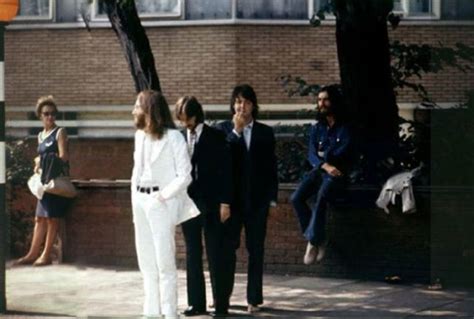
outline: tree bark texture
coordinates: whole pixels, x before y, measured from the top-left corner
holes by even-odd
[[[398,109],[391,79],[389,42],[387,24],[387,15],[392,11],[393,1],[389,0],[335,0],[337,50],[340,67],[341,84],[345,95],[349,110],[349,114],[362,140],[362,144],[366,145],[372,156],[383,157],[394,150],[398,137]]]
[[[134,1],[128,0],[101,0],[101,4],[106,12],[113,29],[117,36],[129,66],[130,71],[134,81],[135,87],[137,93],[146,89],[152,89],[157,91],[161,91],[159,79],[156,69],[153,55],[148,38],[139,18]]]

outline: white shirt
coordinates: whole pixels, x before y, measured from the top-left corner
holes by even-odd
[[[204,124],[200,123],[195,127],[194,133],[195,131],[195,138],[193,142],[192,139],[192,133],[190,129],[187,129],[187,139],[188,147],[190,155],[192,155],[194,150],[195,144],[197,144],[202,133]]]
[[[244,140],[248,151],[250,148],[252,131],[254,122],[253,119],[251,122],[244,127],[243,132]],[[242,135],[240,134],[234,129],[233,132],[235,134],[239,137]]]
[[[143,143],[142,163],[143,167],[142,174],[139,179],[139,184],[137,184],[141,187],[149,187],[154,186],[156,185],[152,185],[153,181],[152,176],[151,163],[152,143],[152,139],[151,135],[147,134],[146,135],[143,141]]]

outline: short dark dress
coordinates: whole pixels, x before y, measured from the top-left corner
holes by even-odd
[[[57,138],[60,128],[56,126],[46,137],[42,137],[42,132],[39,133],[38,138],[38,152],[41,159],[41,164],[42,174],[41,179],[43,183],[47,183],[52,178],[63,175],[69,176],[69,165],[58,158],[59,150]],[[48,193],[44,193],[43,198],[38,201],[36,209],[36,216],[40,217],[55,218],[63,218],[72,203],[72,199],[63,197]]]

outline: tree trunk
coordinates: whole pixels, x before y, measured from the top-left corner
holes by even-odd
[[[369,154],[369,159],[376,160],[393,154],[398,140],[398,109],[391,79],[389,43],[387,24],[387,15],[392,11],[393,1],[389,0],[340,0],[335,2],[336,24],[336,37],[342,87],[344,92],[349,110],[350,118],[354,120],[354,124]]]
[[[117,36],[124,52],[131,73],[135,84],[135,88],[137,93],[145,89],[152,89],[157,91],[161,91],[160,83],[156,69],[153,55],[148,38],[138,16],[134,1],[126,0],[101,0],[100,3],[106,12],[113,29]]]

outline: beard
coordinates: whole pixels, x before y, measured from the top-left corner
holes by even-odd
[[[331,115],[331,111],[330,113],[327,109],[319,109],[319,107],[316,111],[316,115],[315,116],[317,121],[326,121],[326,117],[329,115]]]
[[[144,113],[139,115],[134,117],[134,124],[137,129],[144,129],[146,126],[146,122]]]

